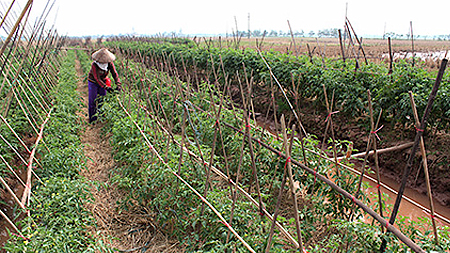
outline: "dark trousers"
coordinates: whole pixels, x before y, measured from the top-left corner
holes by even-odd
[[[90,123],[96,120],[97,118],[96,114],[97,112],[97,108],[99,101],[102,97],[106,95],[106,89],[102,88],[98,84],[88,81],[89,97],[89,103],[88,107],[89,113],[89,121]]]

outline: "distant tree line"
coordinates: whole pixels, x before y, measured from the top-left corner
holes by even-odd
[[[254,30],[250,32],[250,36],[249,35],[249,31],[239,31],[238,36],[243,38],[247,37],[290,37],[291,35],[290,31],[274,30]],[[330,38],[338,38],[339,36],[338,28],[328,28],[330,29],[325,29],[317,31],[318,32],[312,31],[306,32],[303,30],[297,31],[299,30],[293,31],[293,37],[307,37]],[[414,39],[435,40],[450,40],[450,34],[448,35],[414,35]],[[389,37],[393,39],[411,39],[410,34],[400,34],[392,32],[384,33],[383,39]]]
[[[414,39],[433,40],[450,40],[450,34],[448,35],[413,35]],[[407,39],[407,40],[411,39],[411,35],[409,34],[398,34],[393,32],[389,32],[384,34],[383,38],[385,38],[389,37],[393,39]]]
[[[337,38],[338,36],[338,28],[332,28],[330,29],[319,30],[316,34],[316,32],[311,30],[307,33],[303,30],[300,31],[296,30],[291,33],[295,37],[314,37]],[[290,37],[291,35],[290,31],[274,30],[266,31],[268,30],[252,30],[254,31],[250,31],[250,37]],[[238,34],[239,37],[249,37],[249,31],[239,31]]]

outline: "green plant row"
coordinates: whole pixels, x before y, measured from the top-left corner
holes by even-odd
[[[86,203],[92,201],[92,197],[89,192],[89,186],[85,179],[79,173],[86,168],[86,160],[80,138],[82,130],[82,123],[77,113],[82,105],[79,95],[76,90],[75,53],[70,50],[63,61],[58,76],[58,84],[51,93],[54,98],[54,105],[50,120],[44,131],[44,139],[49,152],[41,144],[38,148],[42,167],[34,170],[43,182],[33,180],[31,203],[29,207],[30,216],[23,219],[19,224],[25,239],[12,235],[4,248],[8,252],[105,252],[110,251],[100,242],[96,242],[93,235],[87,231],[89,227],[95,226],[93,216],[83,207]]]
[[[199,83],[198,92],[190,94],[189,101],[184,101],[174,92],[177,88],[173,85],[178,82],[164,73],[147,70],[143,66],[124,59],[122,63],[116,65],[125,84],[125,92],[118,96],[132,116],[128,117],[120,106],[116,94],[109,94],[101,108],[100,118],[107,123],[105,131],[112,134],[111,140],[115,153],[115,158],[122,164],[115,172],[114,181],[129,193],[123,204],[125,208],[134,205],[144,206],[155,213],[155,219],[167,233],[178,238],[187,248],[189,252],[216,252],[234,248],[245,251],[232,235],[227,244],[226,236],[227,232],[226,228],[206,206],[202,216],[202,202],[175,178],[151,153],[142,135],[133,123],[138,123],[146,136],[174,171],[180,169],[180,175],[195,187],[199,192],[203,192],[205,185],[205,173],[203,164],[190,158],[184,153],[182,165],[178,167],[180,148],[172,142],[170,137],[162,132],[155,121],[155,117],[174,133],[174,139],[181,141],[181,124],[185,106],[188,108],[186,132],[187,140],[190,150],[200,155],[195,139],[199,142],[203,156],[208,162],[212,151],[215,120],[206,111],[212,112],[208,92],[208,83]],[[308,249],[314,252],[326,252],[351,246],[352,252],[375,251],[381,242],[381,231],[377,224],[367,224],[359,220],[348,222],[349,210],[354,208],[351,203],[338,195],[328,186],[303,173],[299,168],[294,168],[295,180],[300,181],[300,188],[307,192],[299,207],[301,220],[302,234]],[[263,200],[269,213],[273,213],[284,166],[286,161],[256,145],[255,149],[258,178],[261,186]],[[233,227],[256,251],[264,250],[270,223],[267,218],[257,216],[258,211],[245,199],[241,197],[237,203]],[[217,139],[213,165],[224,171],[227,161],[232,180],[236,180],[242,136],[222,125],[223,140]],[[214,188],[206,197],[228,221],[231,207],[230,194],[227,184],[212,176]],[[252,179],[251,161],[248,144],[245,144],[243,161],[239,180],[241,187],[247,188]],[[341,177],[336,179],[340,186],[350,192],[355,192],[355,176],[348,171],[341,171]],[[234,111],[224,110],[220,120],[241,129],[244,125],[235,115],[243,115],[241,110]],[[260,129],[252,128],[252,134],[282,151],[282,142],[269,134],[261,135]],[[428,248],[437,248],[430,241],[427,234],[420,233],[417,224],[411,226],[403,223],[411,232],[407,235],[417,234],[419,244],[429,244]],[[316,167],[319,173],[326,174],[331,164],[323,162],[318,163],[315,155],[308,153],[307,157],[312,167]],[[276,232],[276,245],[272,248],[272,252],[286,251],[292,249],[289,243]],[[282,214],[278,220],[295,236],[294,220],[288,212]],[[405,250],[404,246],[397,243],[390,243],[389,248],[393,253]],[[314,150],[319,142],[312,136],[307,141],[307,147]],[[293,153],[301,157],[300,147],[295,144]],[[149,116],[141,106],[145,106],[154,118]],[[219,97],[213,95],[214,103],[219,104]],[[339,148],[345,150],[347,143],[341,143]],[[354,215],[362,217],[359,210],[355,210]],[[187,83],[181,83],[182,88],[186,90]],[[393,236],[388,235],[387,239],[394,242]],[[252,196],[257,199],[256,193],[252,190]],[[425,222],[420,226],[429,226]],[[449,233],[446,229],[441,233]],[[226,154],[222,153],[223,146]]]
[[[377,111],[383,110],[383,121],[404,124],[409,126],[413,124],[412,113],[407,92],[412,91],[415,97],[419,113],[423,112],[437,73],[430,73],[420,66],[414,67],[404,61],[396,63],[392,74],[388,74],[389,70],[385,64],[362,64],[356,72],[354,62],[325,59],[325,68],[320,58],[311,59],[305,55],[295,56],[273,51],[267,51],[262,54],[270,66],[274,74],[286,91],[291,102],[299,100],[300,111],[302,111],[302,105],[309,104],[320,107],[319,112],[326,112],[323,88],[325,84],[329,98],[334,91],[335,108],[345,115],[353,117],[358,117],[367,113],[367,90],[371,90],[374,106]],[[138,55],[149,64],[156,60],[162,61],[178,68],[178,73],[183,76],[185,66],[192,79],[196,76],[204,76],[214,83],[215,79],[213,71],[217,73],[220,82],[224,84],[225,77],[230,78],[237,85],[235,74],[240,72],[242,83],[245,78],[242,73],[247,73],[247,79],[253,78],[254,85],[253,90],[255,102],[264,113],[270,104],[270,73],[260,54],[252,49],[238,50],[226,48],[202,47],[192,43],[186,44],[157,42],[159,43],[123,40],[107,42],[107,46],[118,48],[121,52]],[[447,71],[437,96],[429,122],[431,126],[437,126],[442,130],[447,130],[450,122],[450,76]],[[289,109],[286,102],[278,88],[276,88],[276,98],[278,106],[278,113],[286,113]]]

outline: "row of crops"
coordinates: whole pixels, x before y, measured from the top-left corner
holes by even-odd
[[[86,161],[81,144],[80,135],[83,126],[77,113],[81,107],[79,95],[76,90],[75,53],[70,52],[54,59],[54,63],[58,64],[57,84],[51,89],[52,105],[48,122],[43,131],[45,144],[38,146],[37,151],[39,159],[35,162],[40,165],[32,169],[36,176],[30,190],[30,197],[24,210],[18,209],[14,211],[13,217],[18,228],[9,230],[10,238],[3,248],[7,252],[57,252],[93,252],[97,249],[106,253],[106,249],[101,242],[97,242],[87,229],[95,224],[93,217],[84,207],[85,203],[92,200],[89,190],[89,185],[79,173],[86,168]],[[22,134],[32,131],[29,127],[18,130],[17,124],[26,125],[25,115],[18,111],[14,111],[13,128],[17,131],[26,131]],[[20,163],[11,167],[16,172],[20,172]],[[8,178],[14,175],[3,171]]]
[[[283,134],[273,135],[257,125],[252,106],[258,107],[258,92],[268,95],[272,92],[262,84],[269,74],[255,57],[246,56],[247,52],[233,51],[226,57],[225,51],[213,56],[210,51],[196,55],[195,59],[188,55],[193,49],[177,55],[170,45],[154,46],[160,53],[150,50],[149,44],[126,41],[113,43],[122,54],[116,65],[125,85],[122,92],[108,94],[99,111],[99,119],[105,123],[103,130],[110,140],[118,166],[111,171],[111,181],[126,193],[121,204],[122,209],[138,206],[150,210],[149,219],[168,236],[178,239],[187,252],[287,252],[302,248],[310,252],[348,251],[355,252],[378,251],[382,240],[387,240],[387,252],[432,250],[448,250],[450,244],[448,227],[439,227],[439,244],[432,239],[429,220],[410,223],[401,217],[396,223],[396,227],[387,225],[386,218],[377,214],[390,211],[390,206],[373,202],[363,193],[355,198],[358,178],[344,167],[353,166],[347,159],[337,163],[323,158],[316,137],[297,138],[282,116]],[[3,227],[9,238],[2,250],[9,252],[109,252],[114,250],[92,232],[96,221],[84,206],[93,199],[88,189],[97,182],[88,182],[79,173],[87,167],[80,139],[85,127],[77,114],[82,106],[76,86],[75,58],[79,59],[86,74],[90,67],[89,55],[81,51],[63,51],[61,38],[49,35],[42,43],[21,44],[16,41],[7,47],[8,57],[2,55],[3,64],[1,98],[3,103],[1,131],[2,140],[0,173],[2,197],[0,201]],[[281,66],[314,66],[314,62],[296,60],[266,52],[266,58],[293,100],[300,100],[301,82],[292,85],[297,89],[289,91],[290,78],[302,80],[302,75],[289,70],[282,76]],[[337,152],[344,153],[348,148],[348,142],[336,142]],[[319,89],[315,95],[301,95],[305,98],[321,100]],[[247,73],[228,82],[233,72]],[[242,57],[255,61],[255,65],[242,64]],[[241,105],[234,104],[231,95],[240,96]],[[227,92],[232,85],[240,88],[232,94]],[[441,120],[435,119],[432,124],[448,124]],[[156,63],[163,72],[150,66]],[[365,103],[361,102],[359,110],[364,110]],[[257,84],[249,91],[250,82]],[[213,82],[201,81],[205,77]],[[176,77],[181,75],[187,82]],[[373,218],[367,217],[367,210]]]
[[[0,140],[0,252],[108,252],[108,248],[103,246],[103,242],[86,230],[96,225],[92,216],[83,206],[92,199],[87,181],[78,173],[85,168],[86,159],[83,152],[79,135],[82,131],[81,121],[77,115],[81,105],[79,95],[76,91],[75,53],[62,50],[66,38],[58,35],[56,31],[45,26],[45,17],[51,9],[51,5],[47,5],[34,24],[31,24],[32,1],[27,1],[23,7],[16,1],[12,1],[7,10],[2,11],[2,33],[0,47]]]
[[[308,152],[301,148],[300,141],[295,137],[290,151],[288,136],[275,136],[263,130],[248,116],[251,98],[250,94],[241,90],[243,110],[235,106],[219,85],[195,80],[195,76],[191,77],[192,83],[184,82],[168,73],[147,68],[143,57],[134,62],[139,53],[132,53],[131,48],[137,43],[121,42],[123,57],[116,65],[125,82],[123,92],[108,95],[100,110],[100,119],[106,123],[104,131],[111,134],[111,142],[114,148],[114,156],[122,165],[112,172],[112,181],[128,193],[123,203],[123,208],[138,205],[154,211],[154,219],[165,233],[179,239],[188,251],[213,252],[232,250],[240,252],[257,251],[284,252],[301,246],[312,252],[327,252],[335,250],[349,250],[353,252],[377,251],[383,238],[388,241],[387,250],[393,252],[405,251],[407,246],[400,243],[392,233],[384,234],[386,222],[363,221],[365,215],[360,206],[369,207],[378,212],[381,207],[362,194],[357,200],[351,197],[356,190],[356,177],[344,168],[319,157],[318,142],[313,136],[304,139],[304,145]],[[430,236],[429,221],[409,224],[403,217],[396,224],[404,234],[422,248],[426,250],[448,248],[448,229],[444,227],[439,228],[440,237],[445,239],[437,246]],[[160,62],[164,67],[174,64],[170,54],[164,54],[166,61]],[[340,151],[348,150],[347,143],[343,142],[337,145]],[[307,170],[293,159],[303,162],[314,169]],[[339,195],[334,185],[347,194]],[[333,179],[335,183],[323,182],[327,177]],[[88,69],[89,62],[85,56],[84,68]],[[389,211],[390,207],[384,204],[381,209]],[[277,224],[272,222],[276,213]],[[250,135],[259,141],[251,141]],[[288,173],[292,165],[292,177]],[[352,166],[347,160],[342,162]],[[389,226],[391,232],[396,228]]]
[[[120,51],[135,55],[136,59],[140,58],[148,64],[153,64],[165,60],[169,67],[177,67],[179,76],[186,80],[192,76],[194,84],[197,78],[206,78],[212,82],[217,81],[223,85],[229,81],[236,84],[238,79],[251,81],[255,102],[258,106],[260,111],[265,112],[270,104],[272,89],[274,89],[277,106],[277,114],[286,113],[289,108],[280,91],[273,82],[270,69],[283,87],[290,101],[295,102],[298,109],[307,104],[321,111],[325,111],[325,103],[323,85],[325,85],[328,94],[334,93],[335,106],[344,116],[355,117],[367,114],[367,90],[371,90],[376,115],[383,109],[382,121],[387,122],[400,123],[409,127],[414,124],[411,118],[412,112],[409,101],[408,91],[412,91],[416,99],[419,113],[425,110],[427,96],[428,98],[437,73],[427,73],[426,68],[414,67],[409,63],[404,61],[395,63],[393,71],[390,75],[387,65],[370,63],[366,65],[360,65],[356,70],[355,62],[314,58],[310,58],[306,55],[297,56],[271,51],[259,52],[253,49],[235,49],[200,46],[191,41],[187,41],[174,43],[169,41],[135,41],[120,38],[107,43],[111,47],[116,47]],[[450,75],[446,73],[436,99],[429,123],[430,126],[436,127],[440,130],[447,130],[450,122]],[[160,68],[165,66],[155,66]]]

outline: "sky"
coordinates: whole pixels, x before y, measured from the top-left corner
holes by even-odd
[[[250,13],[250,30],[265,30],[288,31],[288,19],[293,30],[308,32],[334,28],[343,28],[345,15],[347,9],[347,16],[359,36],[375,35],[382,36],[384,31],[405,34],[409,33],[411,20],[415,35],[450,35],[450,0],[429,0],[425,1],[409,0],[314,0],[305,1],[281,0],[272,1],[260,0],[256,1],[234,0],[221,1],[211,0],[161,0],[157,1],[119,0],[53,0],[55,4],[47,19],[48,24],[54,24],[60,35],[77,36],[112,35],[135,33],[151,35],[161,33],[169,33],[174,32],[188,35],[203,34],[230,34],[236,30],[236,21],[239,31],[248,30],[248,17]],[[35,0],[33,6],[32,15],[39,16],[48,0]],[[24,6],[27,0],[17,0],[19,6]],[[10,5],[10,0],[1,0],[4,5]]]

